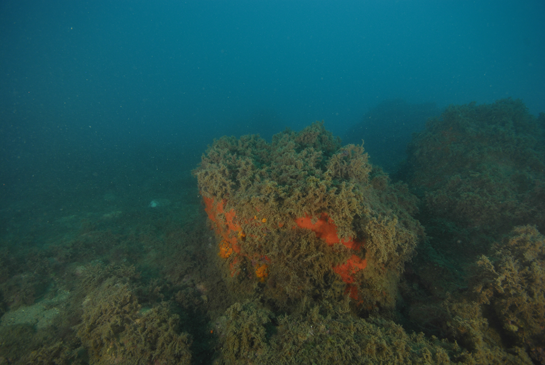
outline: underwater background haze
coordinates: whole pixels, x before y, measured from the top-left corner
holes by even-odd
[[[545,363],[544,322],[530,332],[527,321],[511,317],[495,329],[497,346],[484,349],[473,339],[461,342],[462,324],[456,329],[449,324],[457,313],[480,313],[476,308],[494,296],[488,287],[470,311],[459,302],[471,283],[478,282],[467,269],[482,255],[491,255],[494,242],[521,242],[514,236],[539,243],[531,255],[545,272],[543,244],[545,182],[545,3],[542,0],[126,1],[5,0],[0,2],[0,363],[38,363],[43,358],[58,364],[161,363],[274,363],[275,353],[285,363],[295,352],[286,338],[303,338],[301,344],[309,344],[313,336],[323,336],[320,345],[349,332],[339,324],[360,320],[350,328],[375,338],[376,327],[416,348],[429,348],[438,364],[445,358],[470,363],[495,353],[503,361],[517,351],[522,362]],[[364,301],[362,275],[381,275],[373,263],[360,208],[338,208],[350,199],[327,200],[336,207],[326,205],[310,220],[310,211],[293,216],[293,231],[316,240],[313,244],[331,256],[328,246],[299,231],[314,230],[317,221],[335,230],[332,241],[344,251],[321,267],[330,271],[309,274],[314,283],[326,279],[305,299],[290,296],[292,292],[308,293],[274,274],[280,256],[256,249],[252,256],[239,247],[259,234],[233,223],[223,205],[256,220],[255,224],[278,224],[277,231],[286,225],[281,207],[268,216],[246,210],[251,199],[235,189],[261,184],[242,172],[252,170],[289,191],[278,200],[294,211],[306,206],[296,196],[311,190],[296,183],[324,177],[329,194],[357,181],[375,195],[354,205],[377,204],[370,211],[378,216],[390,212],[404,229],[396,232],[405,252],[392,266],[393,276],[375,281],[386,287],[379,301]],[[113,338],[104,324],[112,319],[95,320],[105,309],[125,302],[124,326]],[[263,342],[255,341],[238,353],[221,352],[233,345],[236,332],[250,322],[248,333],[260,333]],[[255,280],[235,289],[227,273],[243,263]],[[135,334],[143,324],[155,330],[142,345]],[[331,314],[323,302],[337,300],[349,309]],[[231,294],[258,287],[261,301]],[[250,136],[239,140],[221,137],[258,134],[270,144]],[[327,364],[346,355],[320,355]],[[439,351],[430,336],[447,339]],[[348,286],[335,298],[334,283]],[[517,256],[516,249],[501,248],[506,256]],[[311,317],[310,301],[323,317]],[[346,259],[345,269],[332,265]],[[481,258],[480,268],[493,264]],[[341,136],[343,148],[333,136]],[[162,349],[161,343],[176,344]]]
[[[143,144],[173,148],[196,161],[207,144],[221,135],[259,133],[267,137],[288,127],[299,129],[316,120],[325,120],[327,126],[335,135],[342,135],[370,109],[385,100],[401,98],[410,102],[435,102],[439,107],[474,101],[484,103],[507,97],[522,98],[533,114],[545,110],[545,61],[544,24],[545,4],[540,1],[362,1],[135,1],[94,2],[76,1],[3,1],[0,8],[1,23],[0,96],[2,123],[2,176],[9,179],[17,169],[26,171],[17,176],[26,182],[33,170],[41,170],[45,165],[34,163],[37,152],[51,164],[55,154],[70,154],[76,162],[84,153],[95,163],[105,164]]]

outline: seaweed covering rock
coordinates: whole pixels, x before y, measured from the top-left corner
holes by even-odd
[[[350,145],[341,147],[340,140],[325,130],[323,124],[318,122],[297,133],[288,130],[274,136],[271,145],[257,136],[226,137],[216,140],[203,157],[201,165],[195,172],[209,218],[217,234],[219,259],[233,292],[238,295],[258,292],[274,305],[286,309],[305,297],[318,299],[331,292],[332,284],[337,281],[345,282],[345,290],[364,310],[371,311],[382,308],[390,310],[394,307],[399,276],[406,261],[410,259],[417,242],[423,235],[423,229],[412,216],[416,211],[417,200],[403,184],[391,184],[387,175],[371,166],[362,146]]]
[[[494,312],[494,317],[500,321],[504,336],[508,338],[516,345],[525,348],[533,359],[545,365],[545,237],[532,226],[522,226],[515,228],[506,243],[498,247],[491,257],[482,256],[478,263],[478,268],[475,274],[473,288],[478,295],[480,303],[490,305]]]
[[[179,317],[170,313],[169,309],[163,305],[155,307],[147,311],[142,311],[135,296],[126,284],[122,284],[113,280],[107,280],[95,291],[90,294],[83,303],[83,323],[79,326],[78,335],[83,345],[88,351],[92,364],[189,364],[191,360],[190,346],[191,342],[188,334],[179,332]]]
[[[216,320],[216,332],[220,337],[221,353],[223,361],[227,363],[236,363],[241,360],[254,361],[263,356],[268,347],[266,336],[266,325],[270,322],[271,312],[261,307],[258,302],[248,301],[242,304],[238,302],[234,304],[226,311],[225,315]]]
[[[376,364],[532,364],[523,351],[519,354],[510,354],[493,344],[487,344],[481,331],[486,325],[479,321],[474,322],[469,318],[454,317],[452,328],[458,338],[465,339],[469,350],[460,346],[456,343],[432,337],[428,339],[422,334],[409,334],[399,325],[391,321],[374,317],[366,319],[354,317],[350,312],[348,302],[340,303],[323,302],[319,305],[309,306],[305,311],[296,314],[275,316],[255,302],[237,303],[215,322],[221,348],[221,356],[216,360],[216,364]]]

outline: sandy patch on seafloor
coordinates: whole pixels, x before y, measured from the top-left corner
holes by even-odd
[[[71,292],[65,291],[59,291],[56,297],[52,299],[42,301],[29,306],[24,306],[20,307],[15,310],[6,312],[2,317],[0,323],[0,328],[5,327],[24,324],[34,326],[38,329],[46,328],[52,325],[54,320],[62,311],[58,308],[68,297]]]

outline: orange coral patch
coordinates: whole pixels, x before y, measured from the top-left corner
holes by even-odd
[[[221,200],[215,206],[212,198],[203,197],[205,205],[205,210],[210,220],[215,223],[216,231],[218,234],[222,236],[223,240],[228,242],[236,253],[240,253],[240,247],[237,240],[243,235],[245,236],[239,223],[236,223],[236,213],[234,208],[227,212],[224,211],[226,200]],[[220,213],[225,216],[225,224],[219,218]]]
[[[213,203],[214,200],[212,198],[208,198],[203,196],[203,200],[205,204],[205,210],[209,218],[210,219],[216,223],[218,223],[216,218],[215,211]]]
[[[233,250],[230,246],[228,241],[227,243],[225,240],[220,243],[220,249],[219,256],[223,258],[227,258],[232,254]]]
[[[363,302],[363,301],[359,295],[359,294],[357,286],[350,284],[348,284],[345,289],[345,294],[349,294],[349,295],[352,299],[356,300],[358,304],[364,303]]]
[[[239,271],[239,264],[238,259],[236,256],[235,259],[230,263],[230,267],[231,277],[238,275]]]
[[[333,267],[333,269],[336,273],[340,275],[342,279],[345,283],[350,284],[354,283],[355,279],[354,275],[361,270],[365,269],[367,264],[366,259],[362,259],[355,255],[352,255],[347,261],[346,263]]]
[[[337,227],[327,213],[323,212],[314,224],[312,221],[312,218],[306,214],[305,217],[296,218],[296,224],[301,228],[311,229],[315,232],[317,237],[324,239],[328,245],[332,245],[337,243],[341,243],[348,248],[355,250],[361,248],[361,243],[356,241],[350,237],[341,241],[338,236],[337,231]]]
[[[257,277],[263,282],[268,275],[268,268],[265,264],[258,267],[255,272]]]

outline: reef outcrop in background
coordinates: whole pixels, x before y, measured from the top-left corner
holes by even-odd
[[[334,363],[405,364],[545,364],[544,311],[545,260],[542,213],[543,163],[545,115],[530,117],[522,103],[508,99],[489,105],[450,106],[443,116],[432,120],[410,148],[407,180],[411,185],[393,184],[382,170],[370,164],[362,146],[343,146],[318,122],[300,132],[284,131],[268,143],[255,136],[222,138],[209,148],[196,172],[200,191],[185,169],[152,182],[169,190],[172,203],[159,209],[148,207],[147,197],[139,207],[112,211],[109,199],[98,212],[79,211],[54,223],[43,243],[37,242],[31,225],[9,225],[11,234],[0,237],[0,364],[156,364],[161,363],[244,364]],[[450,128],[461,124],[460,135],[449,135]],[[500,155],[504,147],[523,156]],[[484,185],[483,174],[492,179]],[[409,194],[410,188],[422,198]],[[54,217],[54,207],[46,211]]]
[[[520,100],[504,99],[491,104],[478,105],[474,103],[448,107],[440,117],[431,119],[424,130],[416,135],[408,149],[408,159],[402,174],[422,201],[419,219],[426,229],[427,238],[418,248],[418,254],[409,267],[411,275],[406,278],[411,289],[403,291],[411,328],[442,337],[448,337],[471,349],[478,349],[485,341],[509,348],[515,352],[529,354],[535,362],[545,363],[543,287],[544,258],[542,233],[545,227],[545,113],[534,118]]]
[[[433,215],[450,220],[462,228],[480,232],[505,234],[514,226],[522,224],[536,224],[541,229],[545,228],[545,187],[543,182],[545,175],[545,151],[543,131],[541,124],[545,124],[545,115],[541,114],[538,119],[529,113],[522,100],[504,99],[491,104],[476,105],[476,103],[449,107],[440,117],[431,119],[425,130],[417,135],[409,147],[410,184],[424,192],[426,207]]]
[[[504,99],[491,104],[478,105],[474,103],[449,106],[441,116],[430,120],[425,130],[416,135],[408,150],[408,161],[404,178],[421,198],[423,203],[419,218],[431,240],[419,249],[420,269],[425,269],[424,265],[432,264],[443,268],[451,284],[465,277],[463,267],[474,262],[477,257],[488,252],[491,246],[518,225],[535,225],[542,232],[545,228],[545,113],[537,118],[530,114],[521,100]]]

